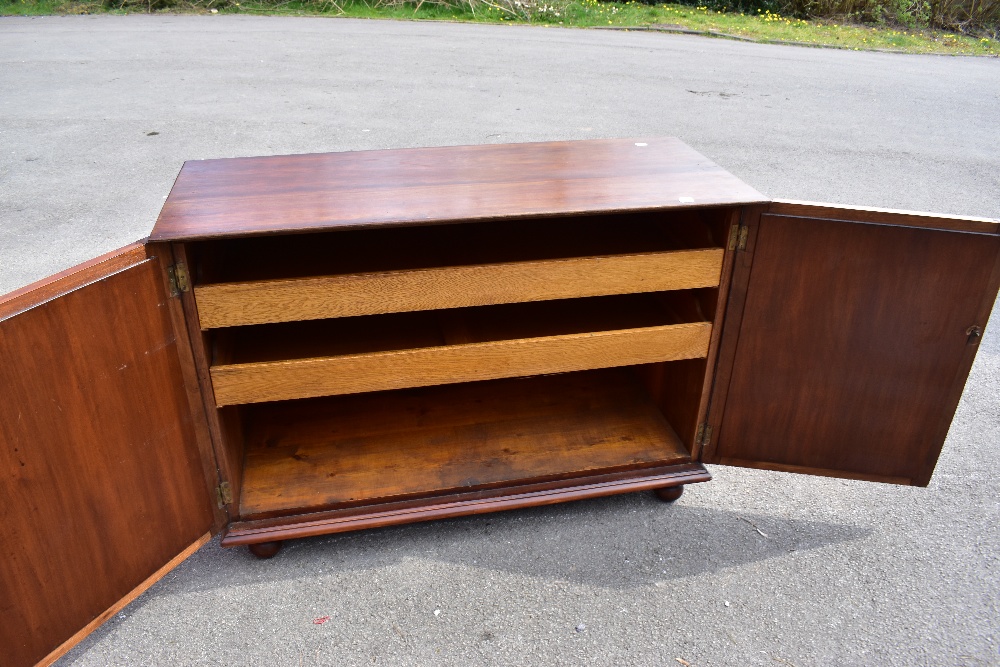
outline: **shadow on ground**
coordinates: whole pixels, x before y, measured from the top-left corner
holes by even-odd
[[[872,528],[686,506],[683,500],[668,506],[649,494],[642,493],[516,511],[290,541],[274,560],[259,561],[244,548],[222,549],[213,542],[182,566],[185,575],[170,583],[173,593],[313,576],[316,571],[345,574],[390,567],[405,558],[427,559],[468,567],[586,585],[622,589],[644,587],[661,580],[693,576],[870,536]],[[225,578],[213,576],[219,566],[229,569]]]

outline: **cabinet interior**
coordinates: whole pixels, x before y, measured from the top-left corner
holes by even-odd
[[[222,439],[234,463],[222,472],[232,488],[239,519],[254,520],[370,505],[692,462],[713,328],[719,324],[722,259],[735,209],[710,209],[445,224],[189,242],[185,244]]]

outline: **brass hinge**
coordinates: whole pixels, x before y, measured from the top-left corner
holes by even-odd
[[[736,250],[745,251],[746,249],[748,233],[748,228],[743,225],[733,225],[731,228],[728,243],[728,250]]]
[[[216,489],[216,493],[219,509],[223,508],[227,505],[232,504],[232,495],[231,488],[228,482],[222,482]]]
[[[710,444],[712,435],[712,427],[706,423],[703,423],[698,426],[696,437],[697,444],[704,448]]]
[[[168,278],[170,293],[170,297],[177,297],[183,292],[188,292],[190,289],[190,284],[189,275],[186,266],[182,261],[178,263],[167,267]]]

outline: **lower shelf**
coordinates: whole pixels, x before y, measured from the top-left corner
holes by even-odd
[[[629,368],[566,374],[246,406],[244,429],[247,445],[239,512],[242,519],[256,519],[416,499],[427,500],[453,493],[507,488],[524,484],[578,479],[618,471],[636,470],[633,478],[643,477],[642,469],[691,463],[690,454]]]

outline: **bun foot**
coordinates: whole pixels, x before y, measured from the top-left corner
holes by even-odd
[[[662,501],[667,502],[673,502],[680,498],[684,491],[684,485],[679,485],[670,487],[660,488],[654,490],[655,495]]]
[[[248,549],[253,555],[259,559],[269,559],[276,555],[281,550],[283,543],[282,541],[270,541],[268,542],[262,542],[248,545]]]

